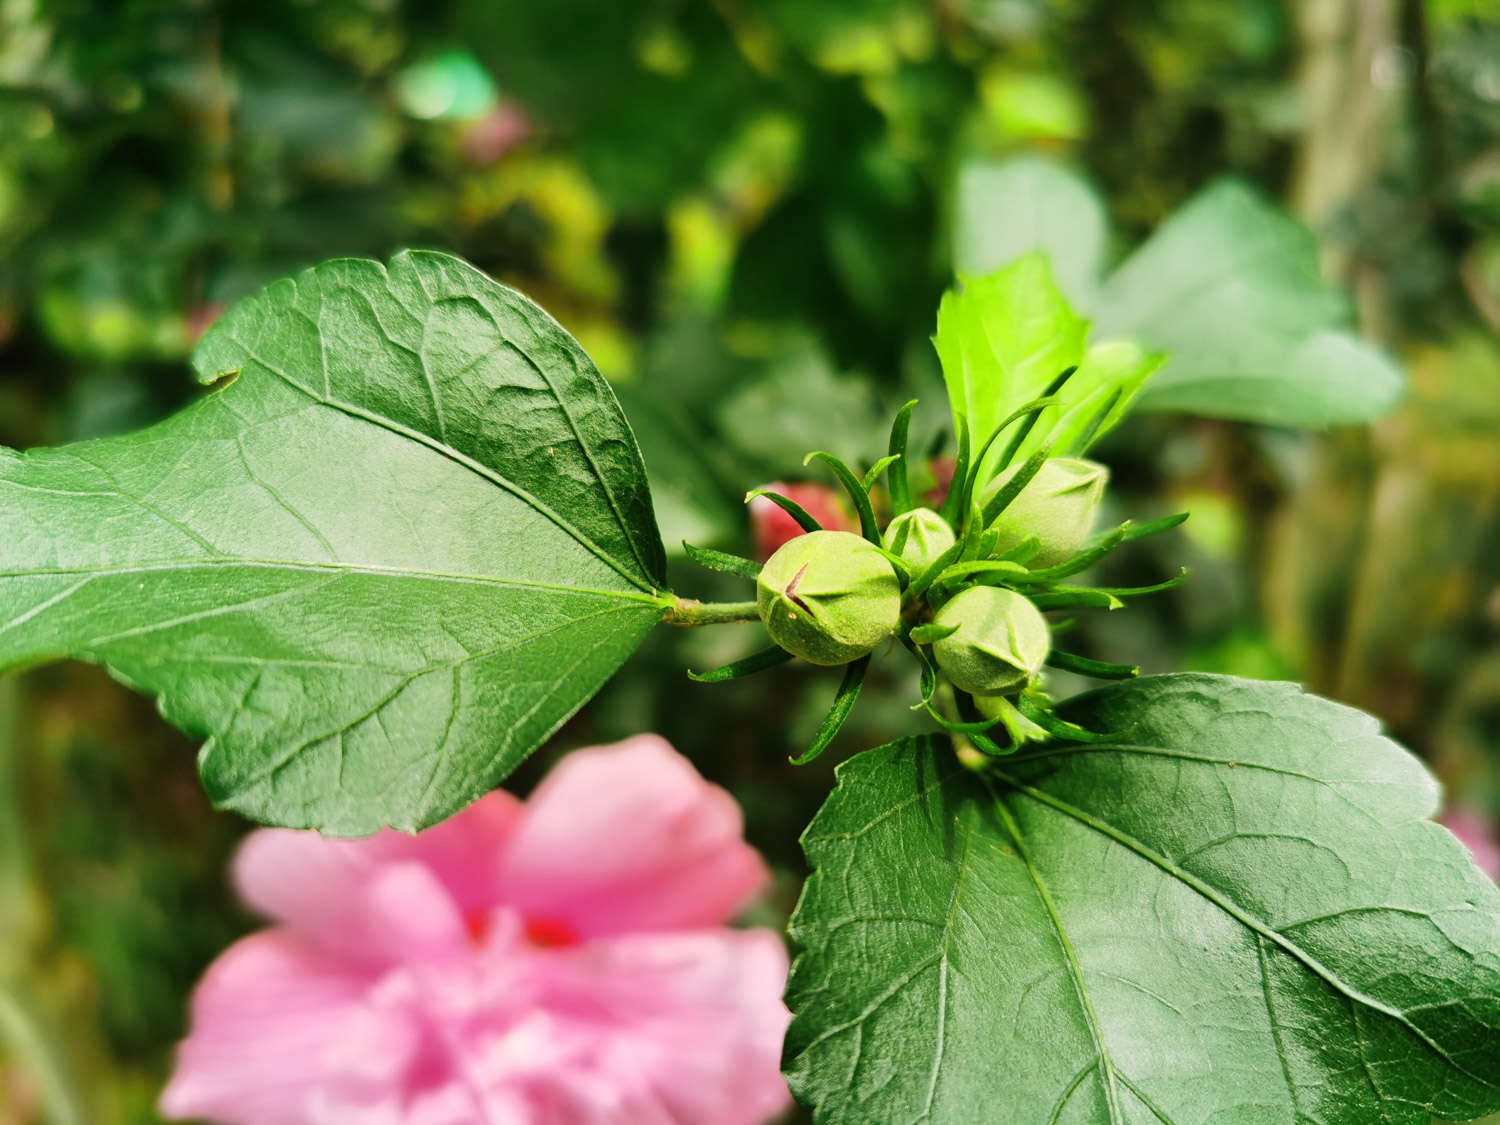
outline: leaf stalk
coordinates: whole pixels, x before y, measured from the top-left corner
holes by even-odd
[[[692,626],[748,622],[760,620],[756,601],[734,602],[702,602],[695,599],[675,598],[667,607],[662,619],[667,625]]]

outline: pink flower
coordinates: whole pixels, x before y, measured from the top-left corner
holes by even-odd
[[[1497,839],[1492,822],[1488,817],[1469,806],[1459,805],[1447,808],[1438,819],[1446,827],[1471,851],[1478,866],[1493,879],[1500,878],[1500,843]]]
[[[255,1125],[755,1125],[789,1104],[778,1061],[788,1014],[781,1000],[788,958],[774,931],[734,931],[723,925],[767,880],[765,865],[741,837],[741,813],[728,793],[707,783],[663,739],[647,735],[564,758],[525,804],[500,791],[415,838],[388,831],[363,840],[330,840],[310,832],[264,829],[250,834],[235,861],[235,882],[247,901],[277,924],[232,946],[211,966],[192,999],[192,1027],[160,1103],[164,1115]]]
[[[486,166],[494,163],[528,137],[532,130],[532,122],[515,102],[503,101],[467,126],[463,132],[460,143],[465,158],[471,165]]]
[[[783,495],[800,505],[827,530],[857,531],[858,524],[840,505],[837,493],[830,487],[814,483],[789,483],[774,481],[762,487]],[[749,510],[757,557],[763,562],[788,541],[805,533],[803,528],[788,514],[767,497],[758,496],[750,501]]]

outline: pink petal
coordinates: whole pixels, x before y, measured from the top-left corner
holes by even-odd
[[[689,762],[656,735],[642,735],[614,745],[573,752],[555,767],[529,800],[522,823],[511,840],[503,886],[505,901],[521,910],[533,931],[546,928],[581,939],[625,933],[716,926],[729,918],[767,882],[767,869],[757,853],[743,841],[741,810],[727,791],[705,782]]]
[[[327,1077],[326,1044],[361,1019],[360,997],[366,983],[359,977],[345,972],[336,959],[280,930],[270,930],[239,941],[217,959],[197,987],[192,1000],[190,1034],[179,1047],[176,1068],[160,1100],[160,1111],[169,1118],[206,1118],[243,1125],[291,1125],[305,1121],[308,1101]],[[400,1044],[386,1044],[397,1055]]]
[[[1493,879],[1500,879],[1500,842],[1490,819],[1472,807],[1460,805],[1447,809],[1437,820],[1445,826],[1470,850],[1478,866]]]
[[[389,832],[376,837],[395,854],[422,862],[434,872],[466,916],[499,904],[501,871],[507,844],[523,819],[523,807],[517,797],[498,789],[448,819],[413,836]]]
[[[489,1082],[526,1088],[538,1109],[537,1125],[573,1125],[590,1121],[703,1125],[758,1125],[787,1108],[791,1101],[780,1071],[782,1040],[790,1016],[781,1000],[787,973],[787,956],[780,938],[770,931],[702,933],[634,935],[532,954],[546,983],[541,1008],[546,1014],[497,1043],[479,1068]]]
[[[395,860],[395,851],[378,838],[362,841],[327,840],[314,833],[271,829],[251,833],[236,856],[236,882],[248,904],[281,922],[291,931],[351,961],[373,967],[392,964],[410,956],[430,956],[462,946],[468,940],[464,917],[436,875],[419,862]]]
[[[264,828],[246,837],[234,862],[234,880],[244,900],[257,911],[313,937],[330,949],[356,951],[369,945],[358,921],[367,914],[369,885],[380,868],[414,860],[429,868],[464,918],[480,913],[499,901],[499,868],[507,841],[519,820],[521,804],[507,793],[494,792],[443,823],[414,836],[388,831],[360,840],[329,839],[312,832]]]
[[[465,920],[446,889],[425,865],[408,861],[377,870],[364,889],[361,912],[353,919],[349,939],[379,963],[435,960],[469,951],[469,931]]]

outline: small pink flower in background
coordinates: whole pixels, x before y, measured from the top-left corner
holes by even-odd
[[[525,113],[515,102],[503,101],[469,124],[462,133],[461,148],[465,158],[470,164],[481,166],[491,165],[531,135],[532,123]]]
[[[190,345],[195,345],[224,312],[227,306],[216,302],[206,302],[191,306],[187,311],[185,317],[185,331]]]
[[[780,937],[770,930],[733,931],[723,924],[767,883],[765,864],[742,839],[742,814],[728,793],[708,783],[661,738],[647,735],[567,756],[525,803],[499,791],[415,838],[388,831],[363,840],[330,840],[311,832],[265,829],[250,834],[235,861],[235,882],[247,901],[277,924],[235,944],[212,964],[193,997],[191,1030],[160,1104],[165,1115],[247,1125],[755,1125],[786,1109],[790,1099],[778,1066],[788,1014],[781,1000],[788,963]]]
[[[1478,866],[1493,879],[1500,879],[1500,845],[1491,819],[1469,806],[1457,805],[1446,809],[1437,820],[1446,827],[1471,851]]]
[[[828,486],[812,483],[787,483],[778,481],[761,486],[788,497],[802,507],[827,530],[854,531],[858,529],[857,521],[841,507],[837,493]],[[767,497],[757,496],[748,503],[756,554],[761,561],[765,561],[788,541],[805,533],[803,528],[788,514]]]

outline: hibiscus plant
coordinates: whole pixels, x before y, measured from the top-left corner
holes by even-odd
[[[849,758],[803,841],[812,872],[794,917],[785,1075],[819,1122],[1428,1122],[1500,1111],[1500,893],[1433,816],[1439,796],[1431,776],[1367,716],[1289,685],[1191,673],[1149,677],[1069,651],[1064,623],[1181,580],[1128,589],[1091,584],[1082,576],[1108,553],[1146,534],[1169,534],[1181,516],[1094,529],[1108,472],[1086,454],[1136,404],[1302,425],[1368,418],[1388,404],[1400,379],[1340,377],[1359,342],[1319,328],[1271,371],[1235,363],[1261,330],[1252,307],[1220,366],[1161,353],[1191,304],[1110,279],[1088,301],[1098,340],[1035,252],[960,282],[941,304],[935,340],[953,409],[952,486],[928,507],[913,496],[909,407],[862,466],[808,451],[847,490],[859,531],[826,530],[791,498],[769,494],[808,531],[761,564],[694,545],[692,560],[746,579],[743,601],[705,604],[671,592],[643,459],[612,389],[572,337],[529,299],[445,254],[407,251],[389,261],[329,260],[236,305],[201,340],[193,364],[210,393],[174,417],[136,434],[23,453],[0,449],[0,667],[81,658],[155,698],[169,721],[204,739],[199,770],[212,800],[264,823],[346,836],[435,825],[485,795],[590,698],[655,627],[764,622],[770,646],[699,679],[722,680],[795,658],[847,669],[808,758],[831,743],[873,659],[911,660],[915,689],[909,734]],[[1047,691],[1047,667],[1104,679],[1105,687],[1060,701]],[[1149,247],[1122,271],[1161,271]]]

